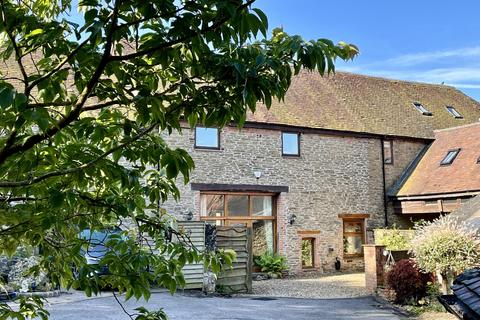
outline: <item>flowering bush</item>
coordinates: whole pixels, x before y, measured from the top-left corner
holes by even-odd
[[[427,222],[416,226],[415,236],[412,241],[412,252],[420,269],[426,272],[436,272],[442,276],[443,292],[447,294],[448,288],[448,284],[452,279],[453,274],[458,274],[469,268],[480,265],[480,242],[477,236],[477,230],[467,223],[458,220],[451,216],[444,216],[431,222]]]
[[[432,281],[432,276],[429,274],[422,273],[413,260],[409,259],[402,259],[397,262],[387,274],[387,284],[395,293],[395,303],[405,303],[412,300],[416,302],[427,295],[428,283]]]

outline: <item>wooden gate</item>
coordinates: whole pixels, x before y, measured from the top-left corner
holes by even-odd
[[[252,293],[252,241],[251,228],[241,227],[217,226],[217,247],[220,249],[231,249],[235,251],[237,255],[237,260],[233,263],[232,268],[228,268],[219,274],[217,282],[217,290],[226,293],[238,293],[243,292]]]

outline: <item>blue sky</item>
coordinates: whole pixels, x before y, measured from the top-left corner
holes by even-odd
[[[307,39],[330,38],[336,42],[341,40],[356,44],[360,49],[361,55],[352,62],[338,64],[337,69],[341,70],[390,78],[436,83],[443,83],[455,86],[475,99],[480,100],[480,0],[459,0],[455,1],[413,0],[392,1],[380,0],[352,0],[332,1],[310,0],[257,0],[255,7],[261,8],[269,18],[270,29],[281,25],[288,34],[298,34]]]

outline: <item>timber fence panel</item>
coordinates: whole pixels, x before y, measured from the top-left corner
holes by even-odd
[[[251,275],[252,261],[252,255],[251,244],[252,238],[250,228],[239,227],[217,226],[217,247],[220,249],[230,249],[235,251],[237,255],[237,259],[233,263],[231,268],[228,267],[219,274],[217,282],[217,290],[227,293],[235,293],[246,292],[250,293],[252,290],[252,279]]]
[[[190,240],[193,245],[200,251],[205,251],[205,222],[201,221],[179,221],[178,224],[179,231],[184,231]],[[203,289],[203,285],[204,267],[203,263],[196,263],[192,264],[186,264],[182,270],[185,280],[185,285],[184,289]]]

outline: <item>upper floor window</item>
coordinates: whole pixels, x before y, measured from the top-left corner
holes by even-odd
[[[383,147],[384,163],[387,164],[393,164],[393,141],[391,140],[383,140]]]
[[[450,106],[446,106],[447,111],[454,117],[458,119],[462,119],[463,117],[454,107]]]
[[[432,114],[430,111],[425,108],[422,104],[418,102],[414,102],[413,104],[416,109],[424,115],[429,116],[433,115]]]
[[[196,127],[195,130],[195,148],[212,149],[220,149],[220,143],[219,130],[218,128]]]
[[[448,165],[452,164],[455,159],[458,155],[460,151],[460,149],[456,149],[454,150],[450,150],[443,159],[440,164],[443,165]]]
[[[287,156],[299,156],[300,154],[300,150],[299,133],[291,132],[282,132],[282,155]]]

